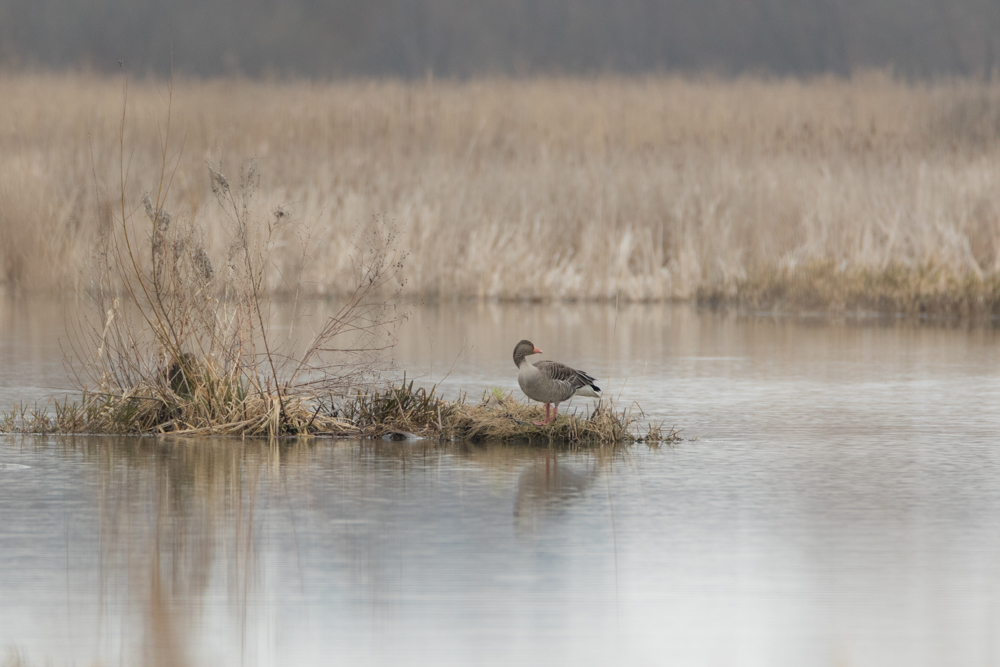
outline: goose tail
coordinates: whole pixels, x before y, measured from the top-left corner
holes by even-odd
[[[580,388],[575,391],[574,395],[579,396],[591,397],[596,398],[600,398],[600,388],[595,385],[597,384],[593,384],[589,385],[586,385]]]

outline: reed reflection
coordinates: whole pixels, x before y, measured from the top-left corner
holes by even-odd
[[[262,516],[259,507],[266,488],[277,487],[289,470],[295,470],[309,447],[304,443],[237,442],[217,439],[152,440],[131,438],[77,439],[74,444],[99,463],[99,560],[101,625],[123,628],[118,646],[104,646],[109,655],[139,653],[142,664],[169,666],[201,663],[191,648],[201,644],[209,625],[204,616],[218,614],[220,604],[226,610],[228,640],[238,643],[242,663],[253,646],[247,632],[256,625],[259,606],[255,602],[266,574],[260,563]]]
[[[194,664],[281,664],[279,644],[315,622],[322,637],[386,632],[408,612],[409,600],[431,600],[463,590],[471,581],[487,586],[502,562],[511,562],[519,535],[539,533],[565,522],[573,506],[587,498],[596,479],[619,454],[466,443],[335,441],[269,442],[214,439],[69,438],[63,441],[67,456],[82,458],[95,473],[99,612],[100,657],[118,656],[118,661],[169,667]],[[441,554],[475,554],[476,567],[439,570]]]

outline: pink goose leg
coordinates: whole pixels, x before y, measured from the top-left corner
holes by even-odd
[[[533,422],[535,425],[540,426],[547,425],[551,421],[550,416],[550,404],[545,402],[546,416],[546,420],[543,422]]]

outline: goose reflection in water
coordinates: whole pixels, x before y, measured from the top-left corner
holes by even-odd
[[[555,456],[546,456],[543,461],[537,461],[528,466],[519,476],[517,496],[513,512],[518,529],[533,530],[539,520],[560,515],[574,502],[583,497],[585,492],[593,485],[597,472],[594,462],[586,466],[561,461]]]

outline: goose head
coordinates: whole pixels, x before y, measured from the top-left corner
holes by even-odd
[[[542,353],[542,350],[534,346],[534,344],[527,340],[521,340],[515,347],[513,355],[514,362],[516,366],[520,367],[521,362],[529,355]]]

